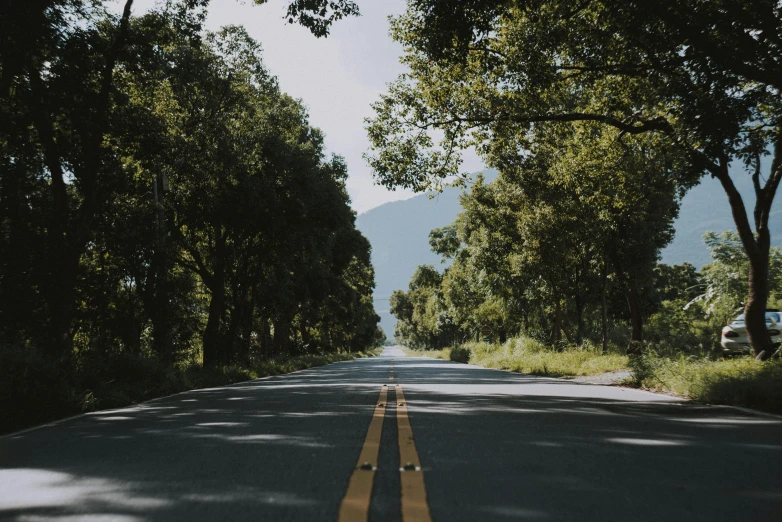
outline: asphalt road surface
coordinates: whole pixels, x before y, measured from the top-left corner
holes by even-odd
[[[362,507],[361,491],[370,478],[366,504],[370,521],[401,521],[405,510],[405,522],[430,519],[438,522],[510,520],[635,521],[782,521],[782,421],[725,408],[701,406],[642,391],[519,375],[424,358],[406,358],[397,348],[388,348],[381,357],[341,363],[225,387],[193,391],[118,410],[98,412],[0,438],[0,519],[18,521],[325,521],[354,520],[344,506]],[[402,495],[423,500],[403,508]],[[380,446],[372,443],[374,428]]]

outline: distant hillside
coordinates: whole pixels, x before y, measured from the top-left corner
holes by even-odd
[[[381,317],[381,326],[389,337],[393,336],[395,320],[390,313],[388,298],[395,289],[407,289],[408,283],[416,267],[421,264],[430,264],[437,265],[441,262],[439,256],[431,252],[428,242],[429,230],[447,225],[455,219],[460,209],[458,198],[461,191],[453,188],[445,191],[434,199],[429,199],[427,195],[420,195],[407,200],[388,203],[370,210],[358,216],[357,227],[372,243],[372,259],[376,277],[375,304],[376,310]]]
[[[411,276],[419,264],[431,264],[441,268],[440,257],[429,250],[428,231],[452,223],[460,210],[458,199],[461,190],[450,188],[434,199],[420,195],[407,200],[387,203],[357,216],[357,227],[372,243],[372,259],[376,273],[375,306],[381,318],[381,326],[389,337],[393,335],[395,319],[390,315],[388,299],[394,290],[407,288]],[[718,181],[708,177],[684,197],[679,218],[675,221],[676,236],[673,242],[662,251],[662,262],[670,264],[691,263],[698,267],[710,261],[708,251],[701,240],[705,231],[735,230],[725,194]],[[754,194],[750,178],[740,167],[732,168],[733,178],[750,210],[754,204]],[[770,223],[773,245],[782,246],[782,212],[776,203]],[[487,178],[491,179],[496,176],[496,171],[486,171]]]

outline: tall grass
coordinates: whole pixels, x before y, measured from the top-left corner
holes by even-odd
[[[407,356],[418,357],[427,357],[439,359],[450,360],[451,348],[437,349],[415,349],[407,347],[403,345],[399,347],[404,351]]]
[[[628,359],[615,348],[607,354],[602,354],[600,348],[591,343],[586,342],[579,346],[569,346],[559,351],[553,349],[537,340],[527,337],[511,338],[502,345],[486,343],[468,343],[462,348],[469,351],[469,362],[488,368],[505,369],[521,373],[551,376],[578,376],[593,375],[628,368]]]
[[[510,339],[504,344],[473,342],[457,347],[438,350],[415,350],[403,348],[408,355],[417,356],[425,356],[465,363],[469,363],[489,368],[502,369],[523,373],[552,376],[576,376],[593,375],[628,368],[628,358],[615,345],[608,354],[602,354],[600,348],[592,343],[586,342],[579,346],[568,346],[561,350],[555,350],[541,342],[530,337],[518,337]]]
[[[706,403],[743,406],[770,412],[782,413],[782,361],[769,361],[761,363],[749,357],[727,360],[716,361],[701,357],[683,356],[676,358],[659,357],[654,351],[647,351],[640,357],[631,361],[633,376],[632,384],[654,390],[666,392]]]

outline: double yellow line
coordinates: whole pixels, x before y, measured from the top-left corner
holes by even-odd
[[[338,522],[367,522],[371,498],[374,476],[377,469],[383,422],[387,408],[388,385],[384,385],[381,390],[357,465],[350,479],[347,491],[340,508]],[[409,419],[407,406],[401,386],[397,384],[395,390],[400,464],[401,504],[402,518],[404,522],[431,522],[420,459],[415,446],[412,429]]]

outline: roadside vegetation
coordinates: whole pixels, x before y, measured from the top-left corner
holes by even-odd
[[[432,350],[403,348],[408,356],[423,356],[463,363],[468,363],[488,368],[502,369],[522,373],[554,377],[596,375],[607,372],[628,369],[628,359],[623,349],[614,346],[609,353],[603,354],[600,348],[588,342],[579,347],[565,347],[561,350],[555,350],[540,341],[527,337],[510,338],[503,344],[480,342],[469,342],[459,346]]]
[[[603,351],[600,305],[593,302],[591,311],[588,306],[583,316],[585,335],[580,344],[568,342],[569,334],[553,342],[556,308],[539,302],[537,308],[548,312],[531,319],[526,324],[505,319],[501,301],[495,300],[491,309],[496,315],[487,319],[485,303],[471,309],[455,309],[461,294],[454,295],[450,281],[452,268],[446,268],[441,274],[430,266],[419,267],[408,290],[395,292],[391,307],[398,319],[395,337],[406,344],[405,351],[411,355],[420,355],[531,374],[563,377],[593,375],[620,370],[632,370],[632,378],[618,383],[668,393],[708,403],[738,405],[773,412],[781,412],[782,361],[775,359],[762,363],[749,356],[726,360],[721,357],[720,329],[741,311],[740,304],[746,293],[747,263],[734,233],[726,232],[721,234],[707,233],[704,238],[714,260],[698,271],[691,265],[670,266],[657,264],[651,286],[645,294],[642,319],[644,339],[628,357],[626,346],[631,345],[631,325],[621,307],[621,299],[609,299],[607,310],[607,350]],[[770,270],[777,289],[782,264],[780,251],[772,248]],[[560,328],[569,328],[572,308],[562,303]],[[769,303],[778,306],[780,295],[772,293]],[[472,318],[460,327],[453,317]],[[474,338],[486,335],[490,342],[479,342]]]
[[[406,50],[402,60],[408,68],[373,107],[376,114],[366,123],[372,148],[367,157],[381,183],[389,187],[434,192],[451,183],[464,183],[460,151],[472,146],[499,175],[493,183],[477,182],[463,202],[464,216],[457,225],[437,233],[435,250],[453,259],[451,270],[482,274],[489,295],[513,304],[513,317],[533,313],[522,293],[531,286],[534,300],[544,299],[560,325],[564,305],[576,310],[572,341],[581,341],[583,292],[605,301],[609,286],[620,290],[627,303],[631,334],[630,353],[639,352],[643,338],[643,293],[651,284],[659,250],[670,241],[680,198],[705,175],[718,179],[727,197],[720,203],[729,206],[748,268],[747,291],[742,300],[749,337],[758,358],[766,361],[774,352],[764,315],[774,284],[769,269],[772,245],[768,218],[782,177],[782,108],[779,64],[767,56],[776,56],[777,38],[766,28],[782,19],[774,2],[691,2],[603,0],[576,5],[556,0],[470,2],[418,0],[392,22],[392,35]],[[740,174],[751,178],[755,197],[741,197],[732,178]]]
[[[615,347],[604,355],[599,347],[587,342],[579,346],[566,347],[561,350],[553,350],[545,344],[528,337],[511,338],[502,345],[486,343],[468,343],[455,350],[456,355],[455,360],[461,359],[474,364],[489,368],[505,369],[521,373],[546,376],[581,376],[594,375],[628,368],[628,359],[623,350]]]
[[[416,349],[403,345],[399,345],[403,351],[407,356],[418,357],[423,356],[438,359],[447,360],[451,360],[451,354],[452,348],[430,349]],[[458,362],[464,362],[463,360]]]
[[[5,379],[0,380],[0,434],[16,430],[66,416],[102,409],[120,407],[187,390],[218,386],[269,376],[278,375],[337,362],[378,355],[379,348],[362,352],[336,352],[272,358],[242,364],[206,368],[199,364],[182,362],[164,368],[156,358],[127,354],[116,354],[109,357],[85,357],[67,371],[44,356],[27,351],[15,355],[7,349],[0,351],[0,364],[4,369]]]
[[[448,267],[419,266],[407,289],[394,292],[390,306],[398,320],[395,338],[416,349],[450,349],[449,358],[537,373],[577,374],[611,366],[619,345],[635,373],[634,383],[697,398],[765,407],[777,399],[777,362],[768,361],[776,351],[765,325],[765,309],[779,306],[782,288],[780,250],[772,247],[769,217],[782,175],[782,104],[779,98],[779,65],[766,59],[777,45],[773,36],[760,33],[770,19],[780,22],[780,11],[767,2],[664,2],[629,3],[617,0],[572,4],[549,0],[475,3],[419,0],[393,21],[392,34],[407,49],[403,61],[410,71],[388,86],[367,126],[373,150],[368,156],[380,182],[390,187],[432,192],[464,181],[459,151],[473,146],[499,175],[490,183],[479,177],[461,199],[462,212],[453,224],[431,231],[430,243]],[[733,215],[737,231],[705,234],[713,262],[703,267],[659,264],[660,252],[671,240],[682,197],[706,175],[718,179],[727,196],[721,202]],[[720,329],[742,311],[756,361],[720,361]],[[750,176],[755,198],[740,196],[733,177]]]
[[[136,17],[132,0],[126,0],[121,15],[108,0],[16,2],[0,8],[0,408],[7,429],[79,411],[125,404],[189,388],[225,383],[339,360],[383,343],[373,303],[374,275],[368,242],[357,229],[346,186],[347,166],[340,156],[326,154],[323,133],[310,125],[305,104],[281,91],[276,78],[264,66],[260,46],[241,27],[231,26],[212,33],[201,30],[209,2],[172,0]],[[293,2],[288,17],[325,37],[333,20],[356,12],[353,2],[329,5]]]
[[[782,413],[782,361],[776,360],[761,364],[748,357],[724,360],[713,360],[706,358],[680,355],[678,358],[661,356],[652,350],[648,350],[641,356],[630,361],[633,373],[632,378],[627,384],[652,390],[669,393],[711,404],[736,405],[776,413]]]

